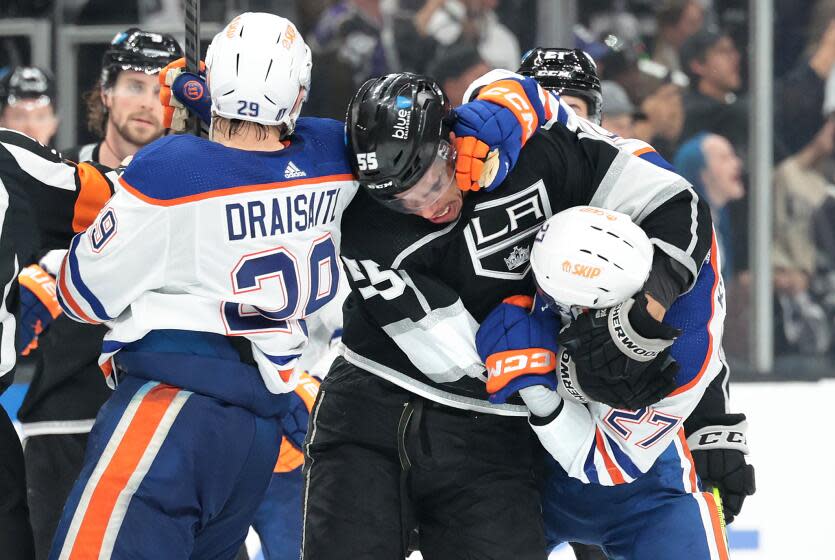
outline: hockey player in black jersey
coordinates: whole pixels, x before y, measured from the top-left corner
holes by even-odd
[[[470,124],[473,135],[466,145],[450,134],[454,121],[438,85],[426,78],[401,73],[367,81],[351,102],[346,126],[356,172],[363,186],[343,218],[343,261],[353,290],[344,308],[344,352],[325,381],[314,411],[307,447],[307,485],[303,558],[395,558],[404,555],[408,530],[419,526],[424,558],[545,558],[539,504],[531,473],[534,463],[526,408],[520,400],[496,405],[487,400],[484,366],[475,352],[474,335],[480,321],[506,296],[534,292],[528,260],[535,232],[548,217],[565,208],[589,204],[630,214],[661,250],[651,278],[663,306],[668,285],[689,286],[710,245],[711,227],[708,211],[683,179],[617,149],[595,130],[586,128],[565,105],[550,105],[533,113],[524,98],[540,94],[530,80],[493,84],[471,109],[483,122],[458,121],[455,127]],[[643,399],[659,398],[669,379],[668,362],[651,362],[638,373],[661,380]],[[487,189],[464,194],[455,188],[456,166],[461,176],[495,174]],[[490,135],[518,143],[519,153],[492,154],[498,143]],[[505,111],[515,114],[525,126],[510,127]],[[456,157],[455,145],[468,151],[465,158]]]

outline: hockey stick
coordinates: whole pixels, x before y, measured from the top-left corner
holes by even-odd
[[[200,49],[200,0],[184,0],[185,4],[185,47],[184,51],[186,64],[185,70],[196,75],[199,73]],[[200,137],[201,127],[200,118],[193,114],[188,119],[187,131],[188,131]]]

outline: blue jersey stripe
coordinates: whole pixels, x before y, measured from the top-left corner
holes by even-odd
[[[634,479],[637,478],[643,474],[640,470],[615,442],[612,439],[609,435],[604,433],[612,451],[612,454],[619,467],[631,477]]]
[[[64,299],[62,295],[60,287],[56,291],[56,295],[60,306],[65,314],[73,320],[79,322],[83,322],[71,309],[67,304]]]
[[[653,150],[642,154],[639,157],[659,167],[670,171],[675,172],[674,167],[664,158],[657,152]]]
[[[276,356],[265,354],[270,361],[275,364],[282,367],[286,365],[292,361],[297,359],[302,355],[300,354],[289,355],[283,356]]]
[[[67,257],[67,264],[72,282],[73,286],[81,297],[89,304],[95,314],[94,318],[100,321],[113,320],[106,311],[102,304],[84,283],[81,277],[75,252],[81,237],[83,233],[75,236],[72,241]]]
[[[584,471],[587,477],[591,483],[599,484],[599,479],[594,462],[594,457],[596,449],[593,441],[592,443],[587,456],[584,465]]]

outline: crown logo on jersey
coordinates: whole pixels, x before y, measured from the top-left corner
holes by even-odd
[[[530,249],[526,247],[522,247],[514,246],[510,254],[507,258],[503,258],[508,270],[513,270],[527,263],[530,257]]]
[[[304,171],[300,169],[291,161],[286,166],[284,174],[285,178],[293,178],[306,177],[307,175]]]

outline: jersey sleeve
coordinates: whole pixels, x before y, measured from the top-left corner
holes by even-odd
[[[11,309],[12,305],[13,292],[12,288],[17,275],[18,266],[10,225],[8,218],[12,211],[9,196],[0,178],[0,288],[2,292],[0,296],[0,395],[10,383],[11,385],[14,367],[16,362],[15,341],[15,319]]]
[[[586,483],[606,485],[618,485],[632,482],[650,469],[660,455],[678,440],[684,440],[683,423],[695,407],[705,387],[694,387],[664,399],[655,405],[633,411],[614,408],[595,402],[585,405],[569,399],[563,400],[555,416],[543,422],[535,417],[531,417],[531,426],[545,448],[560,464],[570,476]]]
[[[464,375],[477,376],[484,370],[475,347],[475,334],[479,326],[455,291],[440,280],[416,267],[397,262],[387,266],[370,259],[355,259],[342,255],[353,294],[364,311],[394,342],[416,368],[436,383],[454,381]]]
[[[23,208],[28,228],[40,238],[35,251],[39,253],[54,249],[66,249],[74,235],[86,229],[92,222],[113,193],[116,180],[115,172],[103,166],[90,163],[76,164],[63,159],[59,153],[20,133],[0,128],[0,177],[10,191],[19,190],[26,204]]]
[[[114,195],[100,212],[91,226],[73,238],[58,277],[58,296],[60,304],[69,317],[77,321],[95,324],[115,320],[144,292],[159,288],[164,284],[168,245],[167,238],[171,234],[167,214],[163,208],[151,206],[125,190],[121,190]]]

